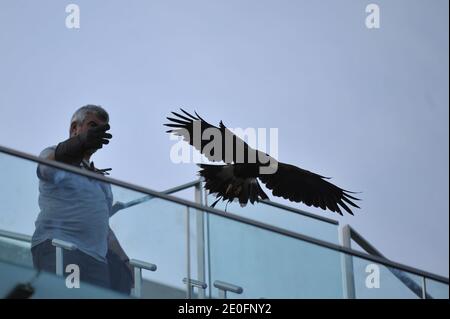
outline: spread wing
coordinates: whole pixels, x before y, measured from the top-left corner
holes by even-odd
[[[166,133],[171,133],[180,136],[208,159],[213,162],[217,162],[222,161],[226,163],[236,162],[236,155],[240,150],[244,152],[244,158],[248,158],[246,155],[250,149],[254,151],[248,144],[231,132],[221,121],[219,127],[213,126],[202,118],[195,112],[196,117],[181,109],[183,115],[175,112],[170,112],[176,117],[166,117],[170,122],[163,125],[172,128]]]
[[[353,214],[349,206],[360,208],[351,200],[360,200],[350,195],[352,192],[344,190],[334,185],[326,180],[327,178],[295,166],[279,162],[277,171],[273,174],[260,175],[259,178],[267,187],[273,191],[273,195],[285,198],[295,202],[302,202],[308,206],[318,207],[336,212],[342,215],[341,209],[343,209],[353,216]]]

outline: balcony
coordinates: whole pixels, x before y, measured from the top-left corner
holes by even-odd
[[[214,209],[207,206],[213,201],[204,191],[199,180],[161,192],[158,192],[55,162],[45,160],[0,146],[0,202],[2,206],[0,216],[0,296],[5,297],[19,284],[29,283],[33,288],[31,298],[125,298],[129,297],[88,285],[78,288],[66,288],[62,263],[59,274],[39,273],[31,266],[30,237],[34,230],[34,222],[39,212],[38,200],[39,188],[36,170],[38,164],[46,165],[62,174],[75,174],[83,178],[96,180],[111,185],[115,201],[126,203],[126,208],[110,218],[110,224],[129,256],[134,260],[135,288],[131,297],[138,298],[386,298],[449,298],[449,279],[388,260],[349,225],[341,225],[336,221],[269,201],[245,208],[232,204]],[[371,275],[379,276],[379,285],[371,285]],[[356,243],[367,252],[352,249],[352,243]],[[281,216],[288,227],[277,224]],[[55,248],[64,251],[67,247],[56,244]],[[195,200],[191,201],[182,198],[189,195]]]

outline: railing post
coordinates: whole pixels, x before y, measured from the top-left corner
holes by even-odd
[[[137,298],[140,298],[142,294],[142,269],[145,269],[151,271],[156,271],[158,267],[154,264],[134,259],[131,259],[129,262],[132,267],[133,267],[134,271],[134,288],[132,291],[131,295]]]
[[[197,288],[198,288],[200,294],[200,291],[204,291],[208,286],[206,283],[198,280],[186,278],[183,278],[183,284],[184,282],[187,286],[188,292],[188,299],[190,299],[193,297],[194,291],[194,287]]]
[[[239,286],[235,285],[225,282],[217,280],[215,281],[214,282],[214,287],[218,288],[219,290],[219,298],[224,299],[228,298],[227,297],[227,291],[229,291],[238,294],[242,294],[243,290],[243,288]]]
[[[191,264],[190,257],[190,211],[189,206],[186,206],[186,267],[187,267],[186,271],[187,275],[186,282],[187,285],[186,290],[187,295],[186,296],[187,299],[191,299],[192,293],[193,291],[191,286],[190,285],[191,271],[191,267],[190,262]]]
[[[211,286],[211,263],[210,258],[211,254],[210,252],[210,248],[209,219],[209,213],[205,211],[204,214],[204,219],[205,229],[204,227],[205,251],[204,249],[205,254],[204,259],[205,257],[205,270],[207,278],[207,281],[204,281],[209,284],[208,291],[208,295],[211,299],[212,293]],[[208,191],[205,187],[203,190],[204,196],[204,206],[208,206]]]
[[[341,265],[343,290],[344,298],[349,299],[355,299],[355,289],[354,276],[353,261],[352,256],[341,252]],[[351,249],[351,229],[349,225],[344,225],[339,228],[339,238],[341,246]]]
[[[202,282],[206,282],[205,265],[205,247],[204,224],[204,212],[197,210],[196,213],[196,229],[197,241],[196,245],[197,249],[197,273],[198,279]],[[203,199],[202,182],[199,180],[195,187],[195,202],[200,205],[203,205]],[[199,299],[205,299],[205,290],[200,290],[198,295]]]
[[[424,277],[422,277],[422,299],[427,299],[426,284],[426,278]]]
[[[56,266],[56,275],[61,276],[63,276],[64,272],[64,271],[63,249],[69,250],[71,251],[77,249],[77,245],[61,240],[57,239],[53,239],[52,241],[52,245],[56,247],[56,262],[55,260]]]

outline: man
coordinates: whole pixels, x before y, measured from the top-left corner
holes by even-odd
[[[130,293],[132,278],[132,274],[129,268],[128,259],[109,226],[109,218],[121,208],[121,203],[112,204],[113,197],[110,185],[101,181],[43,165],[38,165],[37,172],[39,180],[39,204],[41,211],[35,223],[36,228],[32,238],[32,255],[35,268],[55,273],[55,248],[51,243],[52,239],[59,239],[76,245],[77,249],[73,251],[64,251],[64,269],[67,264],[77,264],[80,270],[80,280],[96,285],[117,290],[126,293]],[[101,106],[87,105],[77,110],[72,117],[70,127],[70,138],[54,146],[48,147],[41,152],[40,157],[65,163],[101,174],[105,174],[108,169],[98,170],[90,160],[91,156],[109,142],[113,135],[106,132],[110,129],[108,113]]]

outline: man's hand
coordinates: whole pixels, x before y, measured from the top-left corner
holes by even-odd
[[[59,143],[55,151],[55,160],[75,165],[79,165],[81,162],[86,152],[89,151],[100,149],[104,144],[108,144],[110,139],[112,138],[112,135],[105,132],[110,129],[109,124],[99,126],[95,127],[88,130],[63,142]]]
[[[77,136],[81,144],[85,150],[94,149],[96,150],[102,148],[104,144],[108,144],[110,139],[112,138],[112,134],[106,133],[110,128],[109,123],[104,125],[98,126],[90,129],[86,132],[82,133]]]

